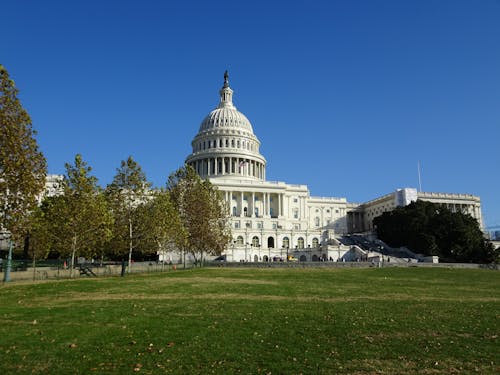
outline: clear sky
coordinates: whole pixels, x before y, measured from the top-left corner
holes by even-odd
[[[30,114],[51,173],[64,173],[64,162],[72,162],[76,153],[81,153],[103,186],[110,182],[120,162],[131,154],[156,186],[164,185],[169,174],[182,166],[203,118],[217,105],[224,72],[228,68],[236,107],[248,117],[261,144],[261,151],[267,160],[267,179],[308,185],[312,195],[344,197],[353,202],[364,202],[403,187],[418,187],[417,163],[421,162],[422,190],[480,195],[487,226],[500,225],[500,0],[447,0],[203,1],[18,0],[2,2],[0,58],[20,90],[21,102]]]

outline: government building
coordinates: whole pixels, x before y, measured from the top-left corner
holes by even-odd
[[[376,255],[352,241],[355,233],[368,233],[373,231],[373,219],[385,212],[419,199],[444,205],[454,211],[460,211],[472,215],[483,227],[479,197],[466,194],[432,193],[420,192],[413,188],[398,189],[389,194],[362,204],[350,203],[343,197],[312,197],[307,186],[266,180],[266,159],[260,152],[260,143],[249,120],[233,103],[233,92],[229,84],[229,78],[226,71],[223,85],[219,92],[220,100],[219,105],[204,118],[192,142],[192,152],[184,161],[196,170],[201,178],[210,180],[221,192],[230,210],[233,238],[224,255],[227,261],[262,262],[292,259],[307,261],[325,260],[336,261],[367,259]]]

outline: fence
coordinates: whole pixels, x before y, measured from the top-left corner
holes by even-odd
[[[37,268],[28,267],[27,264],[12,266],[10,276],[11,281],[30,281],[66,279],[73,278],[73,279],[106,276],[118,276],[122,275],[122,263],[118,262],[116,263],[108,263],[101,265],[94,263],[88,263],[76,265],[72,273],[69,268],[62,265],[35,267]],[[194,266],[189,263],[184,266],[184,264],[171,264],[152,262],[134,262],[131,267],[126,267],[126,273],[142,273],[165,272],[173,271],[177,269],[190,268]],[[4,279],[4,269],[0,269],[0,280]]]

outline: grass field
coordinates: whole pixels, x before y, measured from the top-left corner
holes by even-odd
[[[496,271],[474,270],[405,268],[368,269],[250,269],[209,268],[165,273],[30,284],[5,284],[0,286],[0,374],[89,374],[93,373],[196,374],[434,374],[467,373],[493,374],[500,372],[500,273]]]

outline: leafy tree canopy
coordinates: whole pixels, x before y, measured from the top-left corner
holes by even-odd
[[[185,166],[170,175],[167,185],[185,231],[186,239],[183,249],[193,255],[195,261],[203,261],[205,254],[218,255],[225,249],[231,238],[231,234],[228,224],[228,209],[217,188],[212,185],[209,180],[202,180],[191,166]]]
[[[151,183],[147,181],[146,176],[141,167],[130,155],[126,160],[122,160],[119,168],[117,168],[116,173],[111,184],[107,186],[105,193],[114,217],[113,235],[108,245],[108,253],[113,257],[123,258],[127,256],[130,263],[132,259],[132,252],[137,251],[143,255],[150,250],[142,239],[145,234],[140,230],[145,228],[145,224],[140,221],[146,218],[140,212],[139,207],[146,203],[150,199],[151,191],[150,192]]]
[[[13,234],[14,238],[21,239],[25,234],[29,225],[29,215],[36,206],[38,197],[44,189],[47,165],[46,161],[37,144],[35,137],[36,133],[32,128],[31,120],[27,112],[23,108],[17,96],[18,91],[4,66],[0,64],[0,217],[0,230],[6,230]]]
[[[75,256],[95,257],[102,255],[103,246],[108,240],[111,234],[112,217],[105,199],[95,177],[90,175],[91,169],[83,160],[81,155],[76,155],[74,164],[66,164],[67,173],[64,180],[63,195],[47,198],[42,206],[52,241],[52,251],[57,251],[62,258],[71,255],[72,263]]]
[[[168,191],[164,189],[153,191],[150,201],[138,207],[139,225],[139,231],[143,234],[142,239],[142,243],[150,249],[155,249],[158,253],[183,248],[186,241],[186,233],[179,216]]]
[[[495,250],[491,242],[485,239],[477,220],[468,214],[453,212],[443,206],[420,200],[403,207],[399,207],[392,211],[384,213],[373,220],[379,238],[391,246],[396,247],[405,246],[416,252],[428,255],[436,255],[446,261],[487,263],[499,261],[499,249]]]

